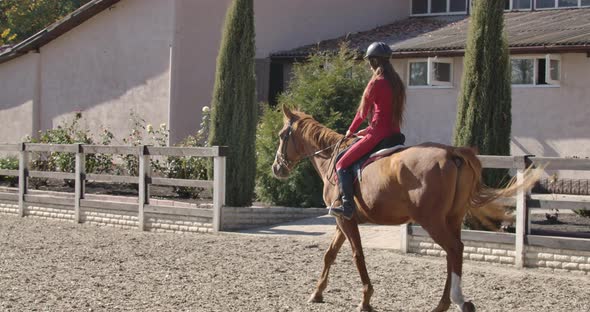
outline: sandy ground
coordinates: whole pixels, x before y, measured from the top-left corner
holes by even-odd
[[[219,234],[161,234],[75,224],[64,222],[0,215],[0,311],[294,311],[353,311],[359,303],[361,284],[352,260],[349,244],[345,245],[332,271],[330,284],[325,294],[325,303],[307,305],[306,301],[313,290],[321,269],[323,253],[331,240],[325,235],[269,235],[264,233],[246,234],[229,233]],[[516,270],[508,267],[467,261],[464,267],[464,294],[476,304],[479,311],[590,311],[590,276],[571,273],[556,273],[535,269]],[[375,288],[372,304],[376,311],[428,311],[437,304],[443,287],[446,267],[444,259],[400,254],[397,250],[368,248],[365,252],[369,272]]]

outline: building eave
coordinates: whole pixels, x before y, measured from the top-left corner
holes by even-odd
[[[86,4],[62,19],[54,23],[30,37],[0,53],[0,64],[8,61],[33,51],[37,51],[43,46],[54,40],[60,36],[74,28],[122,0],[92,0]]]

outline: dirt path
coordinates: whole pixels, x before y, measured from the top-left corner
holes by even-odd
[[[330,284],[325,294],[326,303],[309,305],[305,302],[313,289],[321,268],[323,252],[330,242],[323,237],[316,240],[291,237],[232,234],[209,235],[201,234],[160,234],[74,224],[63,222],[0,215],[0,311],[279,311],[353,311],[360,300],[360,280],[353,264],[349,246],[345,245],[332,271]],[[590,311],[590,277],[566,273],[555,273],[537,270],[520,270],[474,262],[465,262],[464,293],[476,303],[479,311]],[[438,301],[444,282],[445,259],[399,254],[396,250],[369,249],[365,252],[369,271],[375,290],[372,303],[376,311],[429,311]]]

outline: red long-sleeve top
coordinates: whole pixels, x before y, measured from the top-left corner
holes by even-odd
[[[373,78],[367,85],[364,95],[365,106],[362,111],[357,111],[354,119],[349,128],[350,133],[355,133],[362,121],[366,119],[369,112],[372,110],[372,117],[366,133],[381,139],[400,132],[399,121],[393,121],[393,111],[392,103],[393,91],[388,81],[381,75]]]

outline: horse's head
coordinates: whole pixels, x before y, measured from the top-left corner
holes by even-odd
[[[291,171],[301,158],[300,152],[299,152],[294,138],[296,135],[294,126],[299,117],[283,104],[282,109],[284,117],[284,125],[278,134],[280,140],[279,144],[272,167],[273,174],[278,178],[287,178]]]

